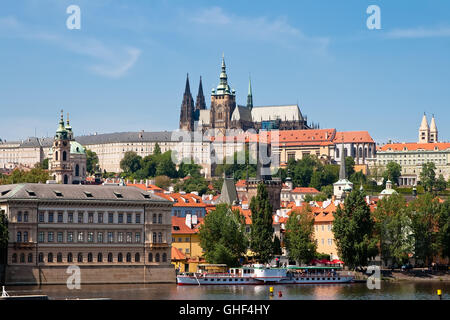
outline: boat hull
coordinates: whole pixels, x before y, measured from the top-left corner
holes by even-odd
[[[353,282],[353,277],[348,276],[338,277],[340,276],[332,277],[315,277],[293,278],[283,278],[275,279],[271,278],[269,279],[245,277],[206,277],[184,276],[177,276],[177,284],[180,285],[250,285],[279,284],[332,284],[349,283]]]

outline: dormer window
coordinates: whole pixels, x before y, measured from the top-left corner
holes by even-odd
[[[62,192],[58,191],[55,190],[54,192],[57,197],[63,197],[63,196]]]
[[[115,196],[118,198],[123,198],[123,195],[122,194],[118,192],[114,192]]]
[[[10,190],[6,190],[1,192],[1,196],[3,196],[10,192]]]
[[[143,197],[146,199],[150,199],[150,195],[148,194],[142,193]]]
[[[26,191],[30,197],[36,197],[36,196],[35,192],[30,190],[26,190]]]
[[[91,198],[93,197],[92,193],[87,191],[84,191],[84,192],[86,196],[86,197]]]

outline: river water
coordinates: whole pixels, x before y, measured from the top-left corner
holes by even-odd
[[[436,290],[442,289],[442,299],[450,300],[450,282],[432,281],[417,281],[415,282],[382,282],[380,289],[369,290],[365,283],[310,285],[274,285],[274,297],[269,296],[269,285],[226,286],[222,285],[216,286],[178,286],[174,284],[151,284],[141,285],[137,284],[111,285],[82,285],[80,289],[69,290],[66,286],[61,285],[35,286],[13,286],[5,288],[10,295],[48,295],[50,299],[57,299],[78,298],[82,299],[91,298],[109,298],[117,300],[264,300],[268,299],[279,300],[379,300],[437,300]],[[282,296],[277,295],[281,290]]]

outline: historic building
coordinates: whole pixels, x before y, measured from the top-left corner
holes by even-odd
[[[49,159],[49,168],[50,174],[57,183],[70,184],[80,184],[85,182],[86,178],[86,152],[83,146],[75,140],[72,128],[69,122],[69,118],[67,118],[67,123],[65,126],[62,111],[58,129],[57,128],[52,147],[48,153]]]
[[[396,162],[402,167],[402,171],[398,181],[392,181],[397,183],[401,186],[416,186],[420,179],[420,175],[422,164],[429,162],[433,162],[436,167],[435,173],[437,178],[441,173],[447,181],[450,179],[450,143],[446,142],[439,142],[438,137],[438,132],[434,115],[429,126],[425,114],[420,125],[418,132],[419,137],[418,142],[412,143],[389,143],[382,146],[378,149],[376,163],[373,164],[371,170],[379,169],[383,170],[389,162]]]
[[[135,187],[40,184],[0,185],[0,211],[6,213],[9,223],[9,239],[6,272],[6,284],[65,284],[69,275],[66,273],[68,266],[75,265],[81,268],[81,283],[124,283],[175,282],[175,275],[171,260],[171,202]]]
[[[211,91],[211,100],[210,111],[206,107],[201,78],[195,107],[190,90],[189,79],[187,76],[185,90],[181,107],[180,120],[180,129],[190,131],[199,130],[204,131],[211,129],[224,135],[227,129],[239,129],[244,130],[253,129],[258,131],[275,129],[284,130],[307,129],[311,127],[307,124],[307,120],[301,113],[298,105],[270,106],[253,106],[253,100],[252,89],[250,79],[247,97],[247,102],[245,106],[238,105],[236,95],[236,91],[230,87],[226,70],[225,59],[222,57],[222,61],[219,86]]]

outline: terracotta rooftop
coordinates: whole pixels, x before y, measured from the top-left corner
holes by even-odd
[[[395,143],[387,144],[379,148],[379,151],[383,151],[387,152],[392,151],[411,151],[424,150],[428,151],[439,150],[439,151],[443,150],[450,149],[450,143],[439,142],[437,143]]]
[[[198,223],[192,228],[190,228],[185,224],[186,218],[180,217],[176,217],[172,216],[172,234],[194,234],[198,233],[199,229],[199,228],[203,222],[203,218],[198,218]]]

